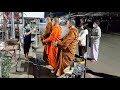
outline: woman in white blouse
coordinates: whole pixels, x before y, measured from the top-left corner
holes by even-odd
[[[79,55],[82,56],[83,56],[86,51],[86,35],[88,35],[88,31],[86,26],[84,25],[81,26],[81,31],[80,31],[78,39],[78,43]]]

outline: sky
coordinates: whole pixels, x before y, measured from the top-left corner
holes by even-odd
[[[27,17],[33,17],[40,18],[44,18],[44,12],[24,12],[24,15],[22,16]]]

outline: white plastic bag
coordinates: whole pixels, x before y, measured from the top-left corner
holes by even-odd
[[[5,47],[5,43],[4,42],[0,42],[0,50],[4,49]]]

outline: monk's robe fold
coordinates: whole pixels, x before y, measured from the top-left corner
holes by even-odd
[[[60,42],[58,46],[60,51],[58,56],[58,60],[57,67],[58,68],[57,73],[59,76],[63,74],[64,69],[68,66],[69,66],[71,61],[74,60],[75,53],[76,51],[76,47],[78,36],[78,30],[76,28],[72,28],[68,34],[66,35],[67,36],[62,39],[64,40]]]
[[[52,31],[50,35],[47,39],[43,40],[46,42],[51,42],[51,44],[48,48],[48,54],[49,64],[55,69],[57,69],[57,61],[56,60],[58,51],[58,47],[55,47],[54,44],[55,41],[60,41],[61,36],[62,34],[62,30],[61,26],[57,25],[59,26],[54,26]]]
[[[45,33],[43,35],[44,38],[48,38],[50,35],[52,31],[52,22],[49,22],[46,27]]]
[[[42,35],[42,39],[41,37],[42,40],[49,37],[52,31],[52,22],[49,22],[46,26],[46,30],[45,31]],[[48,52],[49,44],[48,42],[45,46],[44,44],[44,48],[43,59],[46,61],[48,61],[48,55],[47,57]]]

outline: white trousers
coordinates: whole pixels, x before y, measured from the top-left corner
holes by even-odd
[[[99,50],[99,46],[100,40],[99,39],[97,40],[93,41],[95,40],[91,40],[91,44],[90,55],[89,54],[90,58],[94,58],[97,62],[98,58]]]

